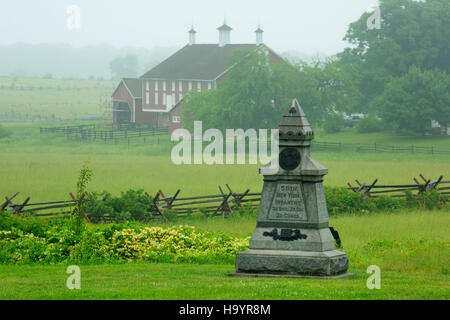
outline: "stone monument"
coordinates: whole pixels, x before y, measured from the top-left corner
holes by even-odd
[[[331,277],[348,275],[348,258],[345,253],[335,250],[335,241],[329,228],[329,221],[323,185],[323,178],[328,172],[327,168],[310,158],[310,142],[315,137],[306,116],[295,98],[291,105],[283,116],[279,126],[279,158],[260,168],[260,172],[264,177],[264,183],[257,221],[257,225],[250,241],[250,249],[236,254],[236,273],[230,275],[286,275]]]

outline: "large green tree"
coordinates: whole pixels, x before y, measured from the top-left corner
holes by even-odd
[[[202,120],[204,128],[216,128],[220,129],[233,128],[240,128],[244,129],[253,128],[275,128],[283,111],[287,107],[289,100],[296,97],[295,93],[299,80],[299,71],[283,61],[279,62],[273,62],[266,48],[262,47],[257,50],[251,51],[237,51],[230,58],[230,65],[234,65],[228,73],[226,81],[219,84],[217,89],[213,91],[189,94],[183,107],[183,121],[188,128],[192,127],[193,120]]]
[[[368,106],[374,98],[383,93],[385,85],[393,77],[400,77],[407,73],[411,66],[416,66],[422,69],[438,69],[446,72],[450,72],[450,52],[449,48],[450,30],[450,0],[429,0],[425,2],[410,0],[380,0],[379,6],[381,14],[381,28],[368,30],[367,21],[373,13],[364,13],[359,20],[351,24],[344,39],[348,41],[352,46],[338,55],[340,62],[346,66],[351,66],[355,71],[353,76],[365,98],[364,105]]]
[[[233,128],[276,128],[282,114],[290,103],[291,99],[297,98],[311,123],[320,125],[334,110],[352,111],[360,105],[361,95],[350,73],[342,68],[341,64],[335,60],[324,62],[317,61],[309,64],[302,62],[293,65],[283,60],[273,61],[265,48],[252,51],[237,51],[230,59],[230,65],[234,65],[227,75],[227,80],[219,85],[217,90],[198,93],[191,93],[186,99],[183,109],[183,119],[186,127],[191,128],[194,120],[202,120],[205,128],[216,128],[220,129]]]
[[[430,129],[432,120],[436,120],[444,127],[450,126],[450,77],[447,73],[436,70],[428,70],[422,71],[416,67],[412,67],[407,74],[401,77],[394,78],[387,84],[383,94],[377,98],[378,105],[379,103],[381,115],[389,128],[399,133],[405,133],[424,134]]]

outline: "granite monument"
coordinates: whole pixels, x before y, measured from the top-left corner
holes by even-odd
[[[335,250],[335,240],[329,228],[329,221],[323,185],[323,178],[328,172],[327,168],[312,159],[310,155],[310,144],[314,137],[311,127],[298,101],[294,99],[291,105],[283,116],[279,125],[279,156],[270,163],[260,168],[260,172],[264,177],[264,183],[258,215],[256,228],[251,238],[249,249],[236,255],[236,273],[230,275],[288,275],[329,277],[346,276],[349,262],[346,253]]]

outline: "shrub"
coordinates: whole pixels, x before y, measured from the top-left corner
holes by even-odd
[[[31,233],[38,236],[44,236],[47,226],[42,220],[32,216],[20,217],[4,211],[0,213],[0,230],[8,231],[13,230],[21,231],[24,233]]]
[[[102,221],[105,215],[109,215],[114,222],[121,223],[132,220],[132,221],[147,222],[153,218],[153,213],[154,205],[151,198],[146,196],[143,190],[129,190],[125,192],[122,192],[120,196],[116,197],[107,192],[99,193],[91,193],[83,206],[90,220],[95,223]]]
[[[359,133],[367,133],[378,132],[383,130],[383,121],[372,115],[369,115],[369,116],[358,121],[356,125],[356,131]]]
[[[175,227],[144,227],[140,225],[127,223],[122,225],[110,225],[103,227],[89,228],[83,231],[82,235],[74,241],[74,232],[69,225],[51,226],[43,236],[37,236],[32,233],[25,233],[20,230],[0,231],[0,263],[14,264],[29,263],[96,263],[133,261],[201,263],[233,263],[236,253],[248,249],[249,238],[240,238],[221,233],[201,232],[192,227],[181,226]]]
[[[337,114],[333,114],[329,116],[329,118],[325,121],[324,125],[324,129],[326,133],[336,133],[341,131],[345,126],[345,120],[341,115]]]
[[[327,203],[327,208],[330,215],[343,214],[347,213],[354,214],[362,214],[379,211],[390,211],[406,207],[404,199],[386,196],[382,196],[377,198],[365,198],[363,194],[358,192],[354,192],[345,188],[340,187],[330,188],[325,186],[325,191]]]
[[[446,197],[441,194],[436,190],[430,190],[432,191],[425,192],[421,194],[415,195],[412,194],[410,190],[405,192],[406,196],[406,206],[412,208],[429,209],[427,210],[438,209],[443,209],[446,205]]]

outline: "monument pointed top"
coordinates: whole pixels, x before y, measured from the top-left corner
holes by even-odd
[[[304,141],[313,139],[313,132],[304,112],[303,111],[297,99],[293,99],[291,105],[287,110],[283,116],[281,120],[279,125],[280,135],[280,140],[302,140]]]

